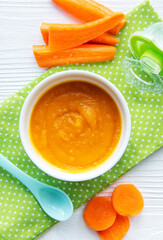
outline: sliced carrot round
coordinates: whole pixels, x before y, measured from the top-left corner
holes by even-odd
[[[113,224],[116,218],[116,213],[114,209],[110,200],[106,197],[94,197],[93,199],[89,201],[84,211],[83,217],[86,224],[91,228],[97,231],[105,230]]]
[[[118,186],[114,189],[112,197],[112,201],[115,211],[119,214],[123,216],[135,216],[141,213],[142,210],[144,206],[144,202],[142,194],[140,192],[134,185],[130,184],[123,184]]]
[[[113,225],[107,229],[106,230],[97,232],[99,236],[101,239],[102,240],[119,240],[123,239],[124,235],[125,236],[129,229],[130,225],[130,223],[128,217],[122,216],[117,214],[117,215],[116,219]]]

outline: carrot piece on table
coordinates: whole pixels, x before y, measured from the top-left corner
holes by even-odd
[[[91,21],[107,16],[111,16],[113,13],[113,11],[106,7],[92,0],[52,0],[53,2],[74,16],[79,19],[87,22]]]
[[[116,48],[112,46],[103,45],[97,44],[84,44],[75,48],[64,50],[56,53],[51,51],[48,46],[44,45],[34,45],[33,48],[34,55],[36,59],[37,63],[40,67],[45,67],[45,68],[62,65],[69,64],[77,63],[92,62],[98,62],[103,61],[110,60],[114,58],[116,52]]]
[[[114,222],[116,218],[116,213],[114,209],[110,200],[106,197],[94,197],[93,199],[88,202],[84,211],[83,217],[86,224],[91,228],[97,231],[105,230],[106,229],[112,225],[113,225]]]
[[[68,24],[66,27],[66,24],[56,24],[49,27],[49,45],[50,49],[57,52],[58,51],[78,46],[89,41],[93,39],[110,29],[118,23],[121,18],[121,21],[124,17],[124,13],[115,13],[114,15],[100,19],[84,24]]]
[[[144,206],[144,202],[143,197],[139,190],[132,184],[123,184],[118,186],[114,189],[112,197],[112,201],[115,211],[119,214],[123,216],[129,216],[127,217],[135,216],[141,213],[142,210]]]
[[[47,44],[48,46],[49,42],[49,27],[55,25],[52,23],[43,23],[45,22],[42,23],[40,28],[43,39],[46,45]]]
[[[119,38],[118,38],[113,35],[109,33],[103,33],[103,34],[91,40],[90,41],[90,42],[95,43],[105,44],[110,45],[115,45],[119,43],[120,42]]]
[[[60,26],[62,27],[67,26],[65,27],[70,27],[70,28],[74,26],[79,26],[76,24],[63,24],[49,23],[42,22],[41,27],[40,26],[41,33],[44,41],[48,46],[49,42],[49,28],[52,27]]]
[[[92,0],[52,0],[53,2],[74,16],[83,21],[86,22],[92,21],[106,16],[110,16],[114,14],[114,12],[108,8]],[[121,29],[119,24],[117,28],[116,26],[110,31],[111,30],[107,31],[112,34],[113,32],[117,34],[118,33],[117,31],[119,27],[119,31]],[[125,24],[123,23],[121,26],[122,28]],[[118,24],[121,22],[121,21],[118,23]],[[113,29],[116,28],[115,30]]]
[[[110,33],[113,35],[117,35],[119,32],[125,25],[127,21],[128,20],[124,19],[112,29],[109,30],[109,34]]]
[[[128,231],[130,227],[130,223],[128,217],[119,215],[118,216],[118,213],[115,221],[113,225],[107,229],[102,231],[97,232],[98,234],[101,239],[102,240],[122,240],[124,236],[125,236]]]
[[[120,40],[111,34],[107,33],[103,33],[103,34],[89,41],[90,42],[95,43],[106,44],[111,45],[115,45],[119,43],[120,41]],[[42,23],[40,28],[43,38],[44,42],[48,45],[49,41],[49,28],[50,26],[54,26],[56,24],[50,23]]]

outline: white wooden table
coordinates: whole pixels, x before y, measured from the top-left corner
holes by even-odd
[[[32,45],[35,44],[42,44],[42,42],[39,27],[42,21],[53,22],[59,22],[72,23],[75,21],[69,15],[62,12],[59,8],[55,7],[51,0],[0,0],[0,101],[2,101],[45,71],[38,67],[32,53]],[[110,195],[116,185],[120,183],[134,183],[141,191],[145,200],[145,206],[142,214],[131,219],[131,227],[124,240],[133,240],[137,239],[142,240],[163,240],[163,147],[150,156],[133,169],[127,174],[100,195]],[[97,240],[99,239],[96,233],[85,226],[82,216],[84,206],[76,210],[69,221],[63,223],[59,223],[39,238],[41,240]],[[121,11],[126,12],[130,10],[135,6],[141,2],[141,0],[97,0],[115,11]],[[151,0],[151,3],[163,19],[163,0]]]

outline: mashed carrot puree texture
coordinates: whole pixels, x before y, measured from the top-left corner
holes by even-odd
[[[49,162],[53,165],[67,172],[77,173],[91,170],[104,162],[112,153],[116,147],[120,138],[122,125],[120,113],[116,104],[109,94],[97,86],[86,82],[78,81],[71,81],[62,83],[51,88],[42,95],[36,103],[32,112],[29,126],[29,130],[31,141],[35,148],[45,160]]]

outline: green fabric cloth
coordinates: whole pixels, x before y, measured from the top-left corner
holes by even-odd
[[[163,141],[161,137],[163,134],[163,123],[161,114],[163,105],[163,94],[143,93],[138,92],[136,88],[131,86],[125,81],[124,74],[120,67],[120,61],[126,57],[132,57],[128,45],[128,40],[131,34],[138,30],[142,30],[150,24],[161,20],[150,5],[147,0],[127,14],[128,22],[119,35],[121,41],[117,48],[116,56],[114,60],[101,63],[78,64],[63,66],[52,68],[26,86],[11,97],[3,102],[0,108],[0,152],[19,168],[34,178],[36,178],[40,181],[57,187],[65,191],[71,198],[75,209],[102,190],[128,171],[146,157],[163,145]],[[97,178],[89,181],[81,182],[67,182],[59,180],[49,176],[36,167],[26,154],[21,143],[19,133],[19,117],[21,109],[25,99],[35,85],[50,75],[56,72],[62,71],[70,69],[81,69],[90,71],[102,75],[114,84],[121,92],[128,103],[131,115],[132,121],[131,137],[126,150],[119,162],[109,171]],[[56,221],[47,216],[41,208],[35,198],[26,187],[9,173],[0,168],[0,240],[29,239],[34,239],[56,223]]]

